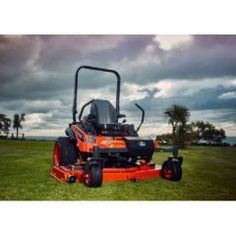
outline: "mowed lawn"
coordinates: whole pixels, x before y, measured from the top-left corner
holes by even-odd
[[[89,188],[77,183],[73,184],[66,184],[57,181],[50,176],[50,171],[52,163],[52,158],[53,142],[47,141],[10,141],[0,140],[0,200],[236,200],[236,147],[190,147],[185,150],[181,150],[181,155],[184,155],[183,170],[183,179],[179,182],[173,182],[165,180],[161,178],[151,179],[134,182],[125,181],[104,183],[101,188]],[[168,155],[167,153],[157,153],[154,158],[156,163],[160,164],[165,160]]]

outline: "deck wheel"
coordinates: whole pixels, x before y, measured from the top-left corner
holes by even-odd
[[[166,179],[174,181],[178,181],[181,180],[182,176],[182,170],[181,163],[178,161],[174,161],[170,159],[166,161],[165,161],[162,166],[162,172],[161,170],[162,176],[165,180]]]
[[[100,187],[102,185],[103,177],[103,173],[101,165],[98,163],[87,163],[87,165],[84,172],[84,184],[89,187]]]
[[[72,175],[68,177],[68,183],[71,183],[69,184],[74,183],[76,182],[76,177],[73,175]]]

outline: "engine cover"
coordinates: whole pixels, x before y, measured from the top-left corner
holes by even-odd
[[[136,137],[124,137],[124,141],[125,140],[129,155],[134,157],[138,156],[142,157],[147,156],[152,156],[154,151],[153,139],[148,139]]]

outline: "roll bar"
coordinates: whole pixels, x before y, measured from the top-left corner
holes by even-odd
[[[82,65],[84,66],[81,66],[76,70],[75,75],[74,93],[74,97],[72,111],[73,120],[74,124],[76,122],[77,106],[77,99],[78,81],[78,75],[81,69],[85,69],[99,71],[112,73],[116,76],[117,80],[116,100],[116,108],[117,120],[120,114],[120,108],[119,104],[120,96],[120,79],[121,81],[120,75],[117,71],[109,69],[97,67]]]

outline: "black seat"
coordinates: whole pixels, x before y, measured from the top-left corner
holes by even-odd
[[[91,116],[94,117],[94,120],[97,125],[113,124],[117,124],[117,117],[116,110],[113,106],[109,101],[97,99],[92,102],[90,112]]]
[[[113,106],[109,101],[97,99],[92,101],[90,109],[90,114],[89,114],[83,118],[83,127],[86,131],[86,132],[97,135],[98,134],[109,136],[137,136],[133,125],[118,123],[116,110]]]

